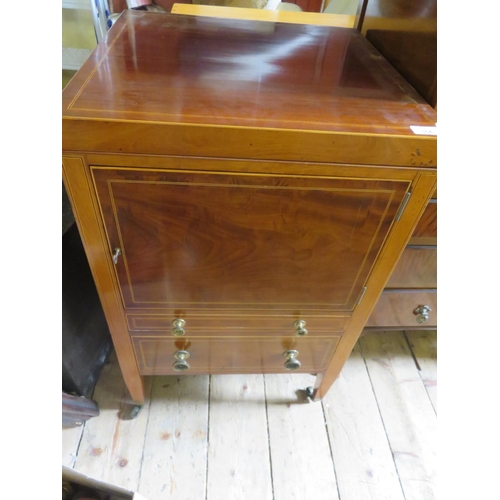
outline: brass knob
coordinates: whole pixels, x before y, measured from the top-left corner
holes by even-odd
[[[172,323],[174,328],[172,330],[172,334],[175,336],[181,336],[185,335],[185,331],[183,327],[187,324],[186,323],[185,320],[181,319],[175,319]]]
[[[304,336],[308,334],[308,330],[304,328],[306,324],[306,321],[302,320],[298,320],[293,323],[293,325],[296,329],[295,334],[297,336]]]
[[[413,312],[414,315],[416,315],[416,320],[418,324],[421,324],[428,320],[429,316],[429,312],[433,310],[429,306],[425,305],[419,305]]]
[[[183,350],[179,350],[174,353],[174,357],[178,360],[174,362],[173,365],[174,370],[179,371],[184,371],[189,369],[190,367],[189,363],[185,360],[190,356],[188,351]]]
[[[287,360],[284,365],[287,370],[294,370],[298,369],[301,365],[300,361],[296,358],[299,354],[300,353],[296,350],[288,350],[283,353],[283,355]]]

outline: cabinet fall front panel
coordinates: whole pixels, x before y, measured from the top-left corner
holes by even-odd
[[[352,311],[359,297],[364,284],[409,186],[408,181],[281,175],[215,173],[124,169],[94,166],[92,172],[107,234],[110,254],[117,251],[116,270],[124,307],[171,310],[195,308],[240,309]]]

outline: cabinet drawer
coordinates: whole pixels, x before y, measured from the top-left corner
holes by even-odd
[[[317,373],[325,370],[340,337],[304,338],[266,338],[260,337],[235,339],[202,337],[175,339],[166,339],[159,337],[132,336],[140,373],[144,375],[185,373],[189,374],[224,373],[287,373],[285,366],[286,359],[284,353],[290,350],[298,351],[297,358],[302,365],[293,372]],[[180,350],[189,352],[189,369],[177,372],[172,365],[177,361],[173,354]]]
[[[393,272],[385,288],[437,288],[437,247],[416,247],[408,246],[404,251]]]
[[[382,294],[366,324],[366,328],[377,328],[410,327],[415,329],[420,328],[435,328],[437,325],[437,295],[436,290],[417,291],[413,290],[385,290]],[[422,306],[426,306],[430,308],[428,315],[428,319],[421,323],[417,323],[418,315],[416,309]]]
[[[126,316],[130,332],[153,332],[171,335],[174,328],[173,321],[181,317],[185,322],[183,328],[187,336],[257,336],[263,334],[277,336],[295,336],[298,327],[293,323],[298,320],[305,320],[304,327],[310,335],[328,335],[334,333],[342,333],[349,319],[348,315],[330,317],[286,316],[233,315],[188,315],[128,314]]]

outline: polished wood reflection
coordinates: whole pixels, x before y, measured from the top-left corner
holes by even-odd
[[[288,24],[125,11],[82,69],[63,91],[64,116],[123,119],[129,120],[334,131],[346,131],[413,135],[409,125],[435,125],[435,113],[400,75],[378,53],[356,29]]]

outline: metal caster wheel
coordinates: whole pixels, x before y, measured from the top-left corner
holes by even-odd
[[[312,399],[314,392],[314,388],[310,386],[306,388],[305,391],[308,398]]]
[[[140,411],[142,408],[142,406],[138,405],[137,405],[133,407],[130,413],[130,419],[135,419],[138,415]]]
[[[141,408],[142,410],[142,405],[136,405],[129,404],[125,405],[121,412],[120,417],[123,420],[131,420],[136,418],[140,412]]]

